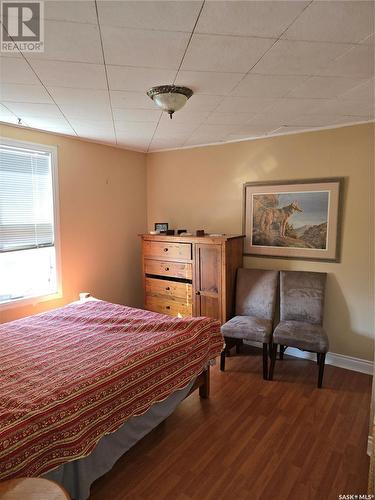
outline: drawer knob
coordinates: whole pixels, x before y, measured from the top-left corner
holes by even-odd
[[[200,296],[198,295],[200,295],[200,291],[196,291],[196,295]]]
[[[166,309],[170,310],[170,306],[166,306]]]
[[[164,252],[168,252],[168,248],[164,248]]]
[[[167,267],[166,266],[165,271],[169,271],[169,267]]]
[[[167,288],[166,286],[166,290],[169,291],[170,289],[169,285]]]

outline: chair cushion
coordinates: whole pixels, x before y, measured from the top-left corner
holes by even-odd
[[[270,342],[272,330],[272,321],[251,316],[236,316],[221,326],[221,331],[224,337],[244,339],[265,343]]]
[[[279,344],[314,352],[325,353],[328,351],[329,345],[327,334],[321,326],[303,322],[289,320],[291,321],[282,321],[278,324],[273,333],[273,342]]]

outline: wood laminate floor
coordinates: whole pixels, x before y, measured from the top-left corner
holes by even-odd
[[[261,377],[261,355],[257,349],[245,347],[242,355],[227,357],[225,374],[219,371],[218,365],[211,369],[211,395],[209,400],[200,400],[196,393],[188,397],[169,418],[122,457],[110,472],[96,481],[92,487],[90,500],[115,500],[168,499],[175,500],[204,499],[321,500],[338,499],[339,494],[366,494],[369,461],[366,454],[371,388],[371,376],[326,365],[324,389],[316,389],[317,365],[311,361],[285,356],[284,361],[277,361],[274,382],[266,382]]]

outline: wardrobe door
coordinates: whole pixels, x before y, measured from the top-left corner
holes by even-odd
[[[222,262],[221,255],[222,249],[221,245],[205,244],[195,244],[195,316],[207,316],[221,321],[221,289],[222,273],[221,266]]]

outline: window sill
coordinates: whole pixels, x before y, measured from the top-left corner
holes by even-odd
[[[62,292],[57,292],[52,294],[39,296],[28,297],[17,299],[11,300],[4,302],[0,303],[0,310],[19,308],[27,306],[35,306],[40,303],[48,301],[56,300],[62,298]]]

